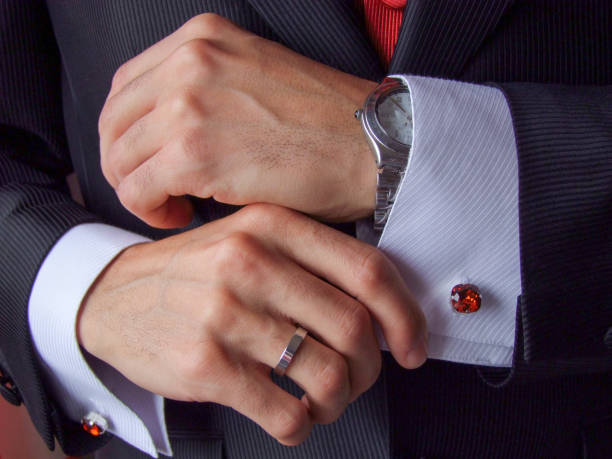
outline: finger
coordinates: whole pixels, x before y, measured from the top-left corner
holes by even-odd
[[[168,85],[161,84],[161,70],[157,67],[139,76],[128,84],[119,92],[107,99],[101,112],[99,119],[100,151],[103,159],[107,156],[110,146],[120,137],[138,120],[142,118],[154,108],[160,95],[157,88],[168,89]]]
[[[203,93],[208,84],[214,81],[211,69],[215,66],[214,62],[218,58],[219,50],[208,42],[203,40],[192,40],[179,47],[165,60],[137,77],[112,96],[107,99],[100,115],[99,124],[101,155],[105,156],[111,144],[128,130],[128,128],[155,108],[165,110],[168,117],[181,122],[202,114]]]
[[[171,164],[164,164],[160,158],[163,155],[155,154],[138,167],[122,181],[118,184],[116,191],[119,198],[124,207],[151,226],[159,228],[174,228],[186,226],[191,220],[193,216],[193,206],[184,195],[180,174],[175,174]]]
[[[381,366],[381,356],[373,329],[371,317],[366,308],[350,296],[308,272],[289,259],[273,252],[254,237],[239,232],[208,246],[211,251],[206,257],[213,265],[212,274],[184,271],[184,275],[195,280],[205,276],[208,281],[229,286],[241,302],[261,314],[271,314],[285,322],[298,323],[337,355],[327,357],[325,361],[340,356],[345,360],[348,372],[347,391],[348,401],[352,401],[369,388],[377,380]],[[257,333],[266,336],[283,336],[284,330],[275,329],[273,324],[258,325]],[[332,399],[339,398],[341,406],[347,402],[342,395],[320,393],[314,397],[323,404],[333,405]],[[295,380],[307,391],[320,390],[303,380]],[[254,334],[254,329],[240,329],[236,339]],[[246,323],[259,323],[258,316],[249,318]],[[262,343],[247,343],[258,350]],[[278,358],[278,350],[272,352],[272,359]],[[250,311],[244,311],[244,317],[250,317]],[[230,314],[226,306],[222,313]],[[276,350],[282,343],[275,343]],[[222,324],[219,328],[225,330],[226,326]],[[285,344],[290,340],[285,336]],[[193,259],[192,263],[197,264],[197,260]]]
[[[308,408],[313,422],[320,424],[328,424],[336,421],[344,412],[351,401],[350,394],[351,388],[349,377],[348,365],[343,356],[326,346],[318,342],[314,338],[307,336],[293,358],[285,375],[290,378],[305,391],[305,396],[308,401]],[[270,344],[281,344],[281,348],[275,347],[276,357],[272,362],[272,366],[277,366],[282,352],[295,332],[295,327],[291,326],[292,332],[285,334],[286,342],[282,343],[277,341]]]
[[[131,125],[110,147],[101,157],[102,171],[108,182],[115,188],[127,176],[159,150],[167,141],[171,135],[168,115],[163,109],[151,111]]]
[[[313,425],[306,404],[289,394],[271,381],[266,371],[262,369],[255,370],[250,367],[236,372],[235,377],[238,381],[236,390],[227,390],[227,400],[220,401],[223,404],[229,406],[251,419],[259,425],[267,432],[281,443],[289,446],[296,445],[304,441],[309,435]]]
[[[341,355],[318,341],[307,335],[295,354],[285,374],[305,391],[309,404],[309,411],[313,422],[327,424],[336,421],[347,407],[350,400],[350,387],[347,363]],[[263,321],[254,320],[250,321],[253,327],[250,331],[250,345],[241,346],[251,358],[273,369],[277,366],[285,348],[296,330],[296,326],[287,322],[274,317],[270,317]]]
[[[115,74],[108,97],[112,97],[119,92],[129,83],[141,75],[157,66],[183,44],[194,39],[207,39],[224,48],[231,45],[235,41],[232,37],[242,35],[250,35],[250,33],[240,28],[227,19],[212,13],[206,13],[193,17],[173,33],[156,43],[122,65]]]
[[[169,287],[167,294],[179,299],[178,310],[193,310],[195,304],[198,309],[196,322],[205,324],[209,334],[225,351],[230,361],[253,362],[266,365],[268,369],[276,367],[285,349],[296,330],[296,326],[285,319],[267,312],[262,305],[267,301],[252,290],[252,286],[258,279],[245,279],[243,270],[236,264],[230,265],[236,277],[242,277],[248,291],[254,293],[241,295],[235,288],[218,288],[219,282],[214,273],[204,277],[216,287],[192,294],[192,286],[200,284],[205,273],[198,268],[204,258],[214,263],[214,253],[188,252],[184,271],[177,272],[178,276],[189,281],[177,287]],[[312,420],[318,423],[329,423],[335,421],[344,411],[349,403],[350,387],[348,366],[343,356],[308,335],[301,344],[285,374],[306,392]],[[259,263],[266,264],[269,256],[258,254]],[[235,249],[223,249],[224,254],[233,256]],[[241,300],[242,296],[248,297],[248,303]]]
[[[348,365],[350,384],[350,393],[349,400],[352,401],[372,386],[377,379],[381,369],[381,357],[373,328],[371,316],[366,308],[350,296],[318,278],[292,262],[286,260],[274,275],[271,287],[265,286],[271,306],[275,308],[277,313],[290,318],[311,332],[321,341],[344,357]]]
[[[270,244],[277,247],[310,272],[327,280],[361,302],[380,325],[386,340],[395,359],[406,368],[414,368],[422,364],[426,358],[426,323],[424,315],[409,291],[396,268],[381,251],[345,234],[330,228],[304,216],[288,210],[264,204],[259,209],[252,206],[240,213],[248,220],[255,231]]]
[[[350,388],[348,365],[342,355],[307,335],[294,356],[285,374],[306,392],[311,420],[316,423],[327,424],[338,419],[350,402]],[[241,353],[254,361],[261,363],[272,369],[277,366],[285,348],[296,330],[296,326],[283,319],[253,311],[245,307],[239,314],[239,325],[224,327],[218,337],[225,346]]]

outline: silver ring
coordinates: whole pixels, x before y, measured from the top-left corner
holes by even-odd
[[[274,369],[275,374],[283,377],[296,353],[306,336],[308,332],[303,328],[298,326],[292,337],[281,355],[278,363]]]

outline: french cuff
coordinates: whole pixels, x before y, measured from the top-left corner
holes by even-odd
[[[160,453],[172,455],[165,424],[163,398],[139,387],[102,362],[82,352],[76,337],[76,321],[81,302],[91,285],[106,266],[126,247],[149,240],[136,234],[104,224],[92,223],[75,226],[60,238],[46,257],[37,274],[29,301],[29,323],[33,340],[54,398],[70,419],[78,422],[89,412],[99,413],[108,423],[107,430],[142,451],[154,457]]]
[[[410,162],[378,246],[396,263],[404,279],[426,315],[429,332],[429,357],[456,362],[494,366],[511,366],[515,331],[516,299],[520,292],[519,232],[518,223],[518,163],[512,122],[508,106],[501,92],[495,88],[439,79],[409,76],[408,80],[413,104],[414,136]],[[450,306],[451,289],[458,284],[477,285],[482,295],[482,308],[473,314],[456,313]]]

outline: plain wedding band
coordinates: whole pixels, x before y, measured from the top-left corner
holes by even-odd
[[[292,337],[284,350],[281,355],[278,363],[274,369],[275,373],[280,376],[284,376],[296,353],[306,336],[308,332],[303,327],[298,326]]]

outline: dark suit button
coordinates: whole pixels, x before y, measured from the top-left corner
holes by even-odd
[[[20,395],[18,390],[11,379],[7,376],[0,370],[0,394],[10,403],[16,406],[18,406],[22,403],[22,399]]]
[[[604,342],[606,346],[608,349],[612,349],[612,327],[609,327],[604,337]]]

